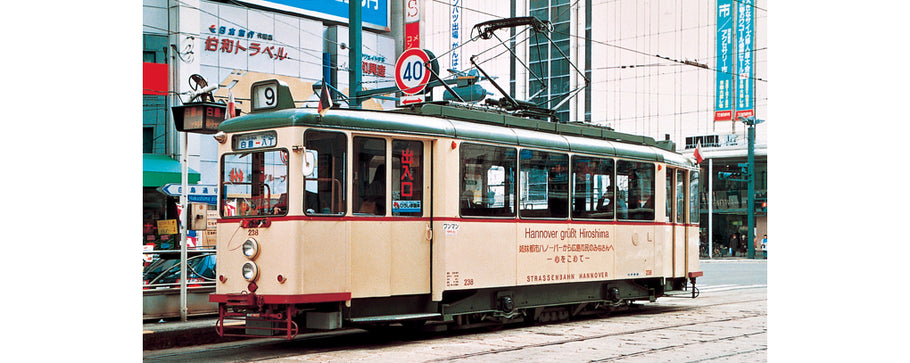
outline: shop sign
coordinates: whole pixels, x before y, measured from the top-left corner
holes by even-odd
[[[732,0],[717,0],[716,19],[716,65],[715,112],[714,121],[729,121],[732,119],[733,97],[732,83],[733,79],[732,75],[733,71],[733,25]]]
[[[163,235],[178,234],[179,233],[177,225],[177,219],[168,219],[166,220],[157,220],[158,234]]]
[[[362,57],[362,74],[367,75],[371,74],[380,77],[385,77],[386,75],[385,57],[381,56],[376,56],[363,54]]]
[[[459,69],[461,53],[459,49],[461,45],[461,15],[462,5],[461,0],[452,0],[450,5],[451,9],[451,21],[450,25],[451,35],[451,68]]]
[[[208,27],[209,32],[213,34],[206,37],[204,45],[204,50],[210,52],[217,52],[239,54],[242,52],[248,54],[250,57],[257,56],[261,57],[266,56],[272,59],[279,60],[283,60],[289,57],[288,51],[282,46],[268,45],[261,42],[264,41],[273,41],[273,35],[254,31],[249,29],[220,26],[213,24]]]
[[[274,9],[296,13],[309,16],[313,16],[324,19],[347,22],[349,14],[349,2],[345,0],[311,1],[289,0],[247,0],[246,2]],[[361,0],[361,16],[364,27],[377,28],[387,31],[389,24],[389,0]]]

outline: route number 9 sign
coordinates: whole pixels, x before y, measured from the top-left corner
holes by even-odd
[[[252,87],[252,109],[257,110],[274,108],[278,105],[277,98],[277,82],[263,82]]]
[[[412,95],[423,91],[427,84],[430,77],[430,72],[426,66],[429,61],[429,57],[423,49],[413,48],[407,50],[401,54],[396,63],[395,69],[396,83],[401,92],[408,95]]]

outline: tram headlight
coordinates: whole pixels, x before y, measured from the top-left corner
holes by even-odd
[[[250,261],[247,262],[242,265],[242,276],[248,281],[252,282],[256,280],[258,276],[258,268],[256,264]]]
[[[247,258],[251,260],[255,259],[258,255],[259,251],[259,246],[258,241],[252,238],[248,238],[242,245],[242,252]]]

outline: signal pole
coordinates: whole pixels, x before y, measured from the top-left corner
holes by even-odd
[[[748,174],[747,178],[748,208],[747,227],[748,259],[755,259],[754,233],[755,195],[755,168],[754,155],[755,133],[755,126],[765,121],[759,120],[752,116],[749,117],[740,117],[739,120],[743,122],[747,127],[747,137],[748,149],[747,160]]]

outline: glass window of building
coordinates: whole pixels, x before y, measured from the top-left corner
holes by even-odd
[[[549,20],[553,26],[553,30],[550,34],[553,44],[548,41],[544,35],[535,35],[530,37],[529,46],[529,67],[531,71],[529,78],[529,93],[534,96],[530,101],[543,107],[553,107],[569,94],[570,89],[569,62],[563,55],[568,56],[570,45],[570,27],[571,13],[569,0],[531,0],[530,5],[530,14],[541,20]],[[565,102],[556,112],[559,121],[569,121],[569,102]]]

